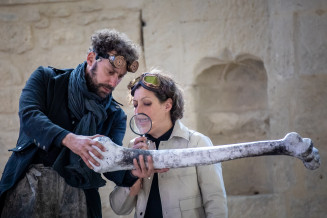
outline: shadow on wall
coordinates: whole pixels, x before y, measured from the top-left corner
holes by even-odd
[[[193,95],[197,102],[195,108],[197,115],[197,129],[201,132],[210,137],[214,145],[230,144],[234,143],[251,141],[266,140],[269,132],[269,121],[267,91],[267,74],[263,62],[254,56],[246,54],[242,54],[231,60],[223,60],[212,58],[206,58],[201,61],[197,69],[201,69],[197,77]],[[228,195],[251,195],[272,193],[273,189],[271,182],[268,163],[266,162],[264,157],[258,157],[235,160],[222,163],[224,178],[226,189]]]

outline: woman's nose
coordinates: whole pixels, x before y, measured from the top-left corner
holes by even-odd
[[[134,110],[135,114],[143,113],[142,112],[142,111],[139,106],[135,107]]]

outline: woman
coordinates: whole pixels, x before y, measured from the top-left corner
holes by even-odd
[[[221,165],[220,163],[212,165],[172,169],[164,173],[159,174],[157,173],[147,179],[139,179],[131,188],[119,187],[115,187],[110,196],[110,201],[112,208],[116,214],[121,215],[130,214],[135,206],[135,213],[134,217],[168,217],[176,218],[181,217],[227,217],[227,207],[226,194],[224,186]],[[184,102],[181,90],[177,86],[175,82],[169,77],[155,69],[147,73],[143,74],[138,78],[131,82],[128,87],[130,89],[135,113],[143,113],[149,116],[152,120],[152,128],[146,137],[139,137],[131,141],[129,147],[145,149],[171,149],[197,147],[212,146],[210,139],[200,133],[190,130],[182,124],[180,120],[183,116]]]

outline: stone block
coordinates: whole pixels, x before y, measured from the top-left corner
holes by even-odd
[[[271,180],[271,168],[268,162],[266,157],[249,157],[249,158],[227,161],[222,163],[223,170],[223,174],[225,185],[226,191],[228,196],[252,196],[266,194],[270,194],[274,193],[274,185]]]
[[[269,18],[268,27],[270,30],[269,34],[266,39],[269,39],[270,49],[267,53],[264,62],[267,71],[270,78],[270,82],[277,80],[288,78],[294,75],[294,47],[294,21],[292,13],[288,13],[284,14],[271,15]]]
[[[309,13],[307,12],[299,13],[295,14],[295,31],[294,36],[296,56],[296,65],[298,66],[298,70],[300,74],[327,74],[327,71],[325,65],[327,62],[327,39],[326,41],[327,33],[327,12],[322,10],[316,10]]]
[[[0,59],[1,73],[0,83],[0,87],[7,87],[12,86],[23,85],[24,79],[24,77],[15,64],[10,60],[6,59],[6,57],[2,58],[4,59]]]
[[[21,93],[21,88],[15,87],[9,87],[5,88],[0,88],[0,96],[1,102],[5,102],[7,103],[0,104],[0,113],[5,113],[3,114],[12,113],[17,113],[18,111],[18,107],[19,97]]]
[[[66,0],[1,0],[0,5],[8,5],[25,4],[42,3],[47,3],[62,2],[66,2]],[[72,1],[81,1],[79,0],[69,0]]]
[[[286,0],[288,1],[282,0],[276,0],[272,1],[266,1],[269,5],[270,13],[273,14],[277,14],[292,13],[295,11],[313,10],[327,7],[327,2],[323,0],[315,0],[311,1],[301,0]]]
[[[0,117],[0,121],[1,119],[0,125],[0,129],[6,132],[12,131],[17,132],[19,131],[19,119],[18,114],[2,114],[1,112]]]
[[[285,204],[285,200],[277,195],[270,194],[272,195],[266,195],[244,196],[228,196],[228,200],[229,218],[240,218],[238,217],[247,218],[259,217],[262,218],[268,218],[273,217],[286,218]]]
[[[312,193],[308,192],[305,196],[290,198],[291,201],[290,204],[288,215],[287,217],[308,218],[306,217],[322,218],[326,217],[326,206],[327,196],[324,194],[317,192]]]
[[[9,52],[13,53],[20,54],[32,49],[34,45],[31,26],[26,24],[20,23],[21,24],[15,23],[4,23],[0,25],[0,38],[2,39],[0,42],[0,51],[5,52]]]
[[[212,0],[206,1],[191,1],[183,0],[181,1],[177,1],[172,4],[175,8],[179,9],[179,18],[181,22],[193,22],[213,20],[221,20],[242,19],[252,17],[260,17],[264,16],[267,12],[267,2],[263,0],[253,0],[250,2],[239,0],[230,0],[216,1]]]
[[[8,11],[0,11],[0,21],[3,22],[10,22],[17,21],[19,18],[16,13],[15,13]]]

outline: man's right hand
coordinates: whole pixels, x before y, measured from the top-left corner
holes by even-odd
[[[95,146],[98,147],[101,151],[105,152],[105,148],[100,142],[93,140],[93,139],[102,135],[86,136],[78,135],[71,133],[70,133],[62,140],[62,144],[68,148],[73,152],[82,158],[86,165],[91,169],[93,169],[92,165],[88,162],[91,161],[95,166],[99,166],[99,163],[88,153],[91,152],[98,158],[103,160],[103,156],[93,147],[91,146]]]

